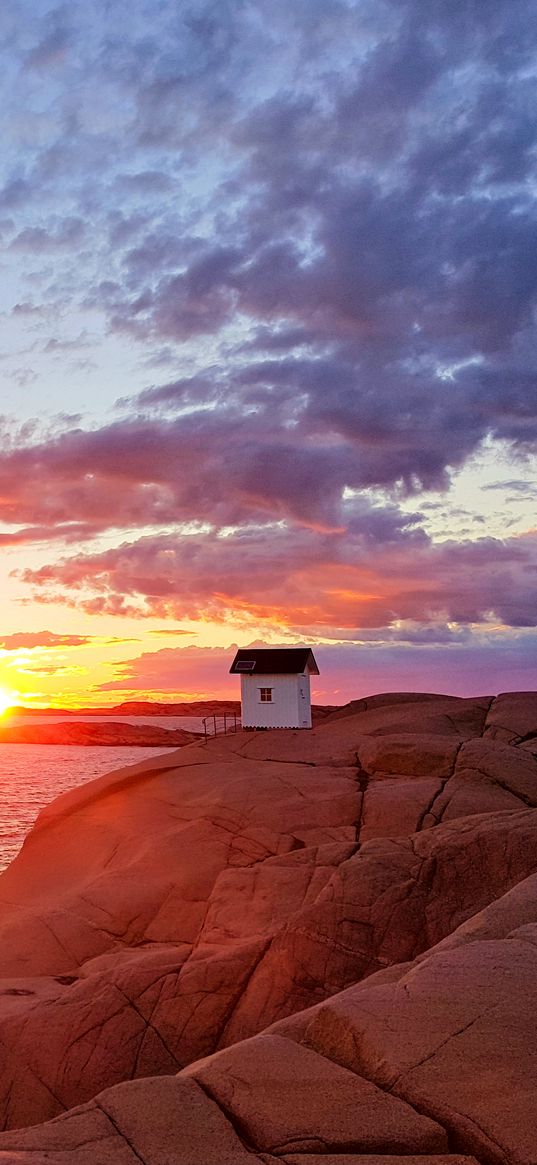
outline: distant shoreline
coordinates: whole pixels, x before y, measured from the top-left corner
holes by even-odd
[[[115,716],[122,714],[133,716],[139,715],[168,716],[172,717],[183,716],[199,716],[229,713],[240,713],[240,700],[211,700],[205,701],[177,702],[126,701],[116,705],[101,707],[81,707],[74,709],[47,707],[40,708],[21,706],[14,706],[8,709],[4,715],[4,721],[13,716],[42,716],[46,714],[71,718],[79,716]]]

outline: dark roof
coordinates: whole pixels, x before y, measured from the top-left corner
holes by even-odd
[[[309,663],[310,668],[315,674],[319,674],[319,670],[311,649],[306,647],[292,648],[242,649],[238,651],[230,669],[230,673],[263,675],[270,674],[300,674],[304,672]]]

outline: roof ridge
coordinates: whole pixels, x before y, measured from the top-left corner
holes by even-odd
[[[299,674],[308,665],[319,675],[319,670],[311,647],[298,645],[293,647],[273,648],[269,647],[259,648],[246,648],[238,649],[230,669],[231,674],[275,674],[279,673],[288,674]],[[247,669],[243,666],[250,662],[253,666]]]

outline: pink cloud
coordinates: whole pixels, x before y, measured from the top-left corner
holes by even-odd
[[[312,644],[321,674],[313,680],[313,700],[319,703],[343,704],[349,700],[387,691],[433,691],[463,696],[496,693],[505,690],[531,690],[537,688],[537,670],[534,636],[527,632],[514,633],[506,643],[506,637],[488,634],[446,637],[444,628],[437,628],[438,642],[412,642],[411,636],[405,643],[402,631],[398,641],[378,638],[375,643],[319,645]],[[164,695],[175,698],[240,698],[237,677],[229,676],[229,668],[237,647],[233,644],[226,648],[169,648],[143,654],[117,665],[117,678],[100,686],[100,691]]]
[[[186,694],[191,698],[198,696],[206,697],[237,698],[237,679],[229,676],[229,669],[236,650],[236,644],[226,649],[190,647],[180,648],[165,648],[155,652],[146,652],[135,658],[116,665],[117,679],[100,685],[99,691],[120,691],[175,694],[179,696]]]
[[[513,626],[536,626],[535,579],[537,564],[537,534],[529,534],[502,541],[486,538],[471,542],[433,544],[420,532],[393,530],[394,536],[372,550],[365,532],[322,534],[309,530],[251,529],[235,536],[219,538],[209,533],[178,538],[169,535],[150,537],[93,555],[78,555],[33,571],[26,570],[21,577],[35,588],[37,597],[60,599],[91,613],[104,612],[177,619],[232,620],[249,625],[291,629],[295,634],[335,634],[358,628],[390,627],[401,620],[469,624],[494,621]]]

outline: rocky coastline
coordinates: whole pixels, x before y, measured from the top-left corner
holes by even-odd
[[[537,693],[513,693],[471,699],[402,693],[373,697],[326,714],[311,731],[242,732],[201,742],[108,775],[58,798],[40,816],[18,857],[0,880],[0,1165],[253,1165],[533,1165],[537,1163],[535,1025],[537,995]]]
[[[152,718],[211,717],[240,716],[240,701],[214,700],[166,703],[140,700],[123,702],[119,704],[102,708],[81,708],[77,709],[12,707],[0,721],[0,744],[26,744],[100,746],[181,747],[199,738],[203,734],[151,723]],[[117,720],[118,716],[140,717],[140,724]],[[43,717],[55,717],[45,721]]]
[[[169,729],[145,723],[138,724],[107,722],[85,722],[74,719],[52,723],[23,723],[16,724],[0,723],[0,744],[76,745],[81,746],[130,746],[176,748],[187,744],[199,738],[199,734],[185,731],[181,729]]]

